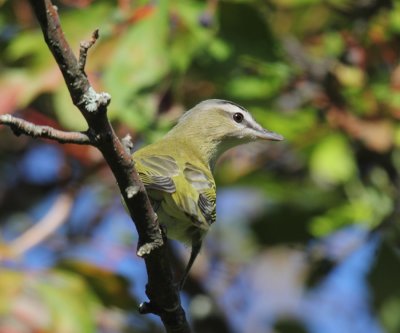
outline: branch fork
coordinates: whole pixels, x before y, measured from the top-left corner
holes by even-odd
[[[111,95],[105,92],[98,93],[91,87],[88,88],[88,89],[82,97],[82,104],[83,104],[86,111],[90,113],[94,113],[99,111],[102,110],[106,111],[108,106],[111,101]]]
[[[24,134],[29,136],[49,139],[62,143],[86,144],[94,146],[99,149],[114,175],[129,212],[136,226],[141,244],[137,253],[144,258],[148,275],[148,283],[146,289],[146,293],[150,300],[147,304],[147,309],[154,310],[141,313],[154,313],[160,316],[167,332],[189,333],[190,331],[175,283],[167,248],[157,219],[143,185],[135,169],[131,156],[131,152],[133,145],[129,137],[121,142],[115,133],[107,117],[106,111],[112,97],[106,92],[97,93],[93,88],[88,80],[85,70],[88,51],[95,43],[99,36],[97,28],[92,35],[91,39],[80,44],[79,60],[76,58],[65,37],[61,27],[56,7],[52,4],[51,0],[29,0],[43,32],[44,38],[62,73],[74,104],[80,111],[88,123],[88,130],[84,132],[65,132],[46,126],[40,126],[9,115],[0,115],[0,123],[10,127],[16,135]]]

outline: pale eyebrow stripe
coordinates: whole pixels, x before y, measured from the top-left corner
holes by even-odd
[[[230,104],[235,106],[244,111],[248,111],[246,109],[239,105],[233,102],[228,101],[224,100],[220,100],[216,103],[219,104]]]

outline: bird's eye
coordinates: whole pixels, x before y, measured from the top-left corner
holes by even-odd
[[[238,123],[241,123],[243,121],[244,117],[242,113],[235,113],[233,116],[234,121]]]

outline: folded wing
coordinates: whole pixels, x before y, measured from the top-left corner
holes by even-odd
[[[189,219],[193,225],[202,229],[206,229],[216,220],[216,194],[215,183],[209,170],[204,170],[190,163],[186,162],[181,170],[173,157],[166,155],[142,156],[135,158],[136,166],[138,172],[151,198],[157,206],[161,205],[166,213],[172,218],[180,220],[185,219]],[[162,195],[162,193],[171,194],[168,196]]]

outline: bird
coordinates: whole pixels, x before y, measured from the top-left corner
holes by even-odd
[[[182,289],[191,268],[201,248],[203,240],[210,227],[216,220],[216,186],[213,174],[216,162],[223,152],[235,146],[259,140],[282,141],[283,136],[262,127],[245,108],[233,102],[220,99],[210,99],[201,102],[182,115],[175,126],[160,140],[144,147],[133,153],[132,157],[139,176],[145,188],[160,223],[166,230],[167,239],[175,239],[191,247],[191,253],[179,284],[179,289]]]

